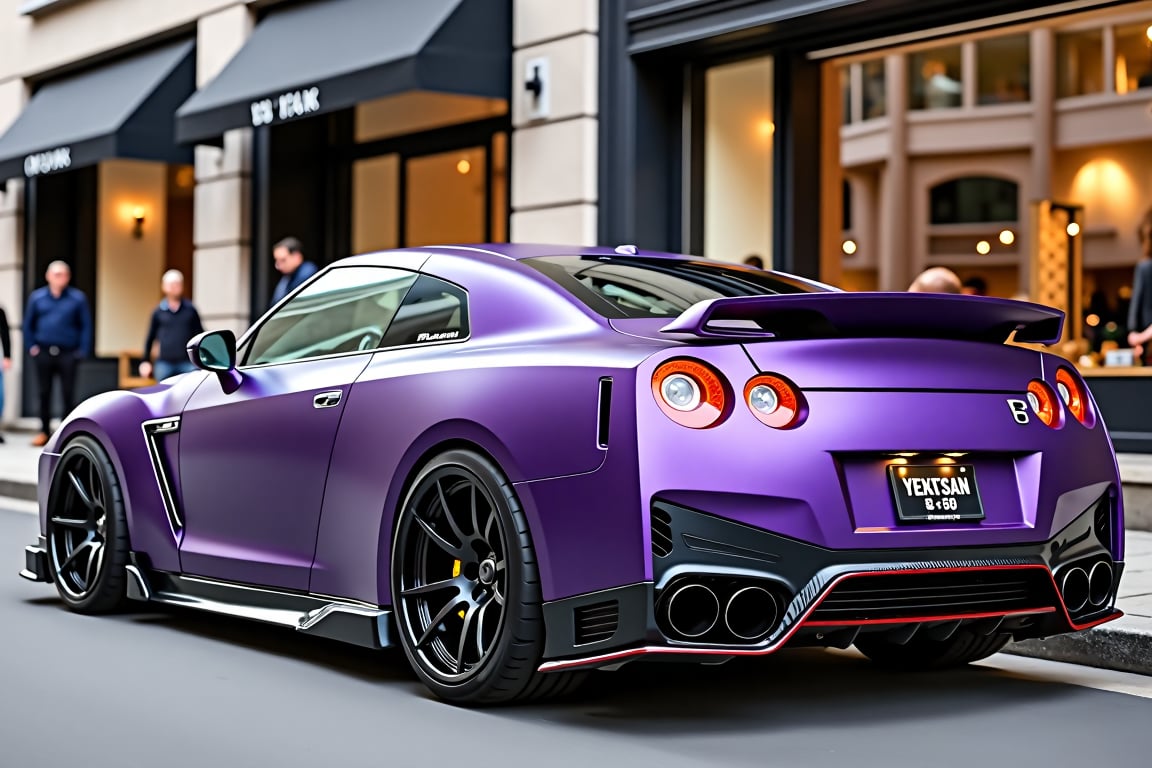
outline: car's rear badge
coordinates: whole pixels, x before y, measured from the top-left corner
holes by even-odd
[[[1028,403],[1024,400],[1016,399],[1008,399],[1007,403],[1016,422],[1020,424],[1028,424],[1030,420]]]

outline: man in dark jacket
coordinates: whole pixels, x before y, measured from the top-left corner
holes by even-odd
[[[37,373],[42,431],[33,439],[33,446],[44,446],[50,433],[52,387],[55,378],[60,378],[65,415],[75,406],[75,381],[78,361],[92,353],[93,327],[88,301],[83,292],[68,285],[71,278],[70,266],[62,261],[54,261],[48,267],[46,274],[47,285],[31,292],[25,313],[23,330],[26,348],[33,360]]]
[[[313,262],[305,260],[301,242],[292,236],[282,240],[275,245],[273,251],[274,265],[276,269],[282,276],[274,291],[270,306],[274,305],[318,272],[318,268]]]
[[[162,290],[165,298],[152,313],[144,350],[143,361],[140,366],[140,376],[148,377],[153,375],[159,381],[178,374],[190,372],[196,369],[188,358],[186,347],[189,340],[204,331],[198,312],[191,302],[183,298],[184,284],[183,274],[177,270],[169,270],[162,277]],[[158,342],[159,349],[154,365],[151,361],[154,342]]]
[[[11,353],[11,340],[10,329],[6,314],[2,308],[0,308],[0,346],[2,346],[3,361],[2,366],[2,372],[0,372],[0,419],[2,419],[5,402],[5,393],[3,376],[3,372],[10,370],[12,364]],[[4,443],[5,439],[0,433],[0,443]]]

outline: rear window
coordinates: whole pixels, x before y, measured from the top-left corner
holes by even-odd
[[[626,256],[551,256],[525,259],[523,263],[540,271],[599,314],[609,318],[651,318],[674,317],[700,301],[745,296],[792,294],[829,291],[829,287],[781,274],[738,265],[712,261]]]

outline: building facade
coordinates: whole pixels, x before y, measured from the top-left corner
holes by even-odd
[[[868,93],[879,66],[886,83],[898,82],[916,50],[931,40],[963,38],[959,60],[949,53],[943,65],[962,68],[962,116],[999,108],[1003,122],[982,128],[995,136],[1018,128],[1028,104],[981,105],[972,47],[1007,30],[1027,29],[1029,51],[1046,44],[1036,29],[1093,9],[1131,3],[896,0],[368,0],[182,0],[9,0],[0,9],[0,303],[18,328],[24,302],[51,260],[64,258],[95,305],[97,353],[82,376],[87,393],[118,386],[118,359],[138,350],[164,269],[181,268],[207,325],[241,330],[265,310],[275,280],[270,247],[285,235],[303,239],[307,257],[322,264],[352,252],[402,245],[510,239],[525,242],[635,244],[736,261],[754,253],[776,267],[849,285],[896,287],[930,256],[913,245],[952,231],[913,232],[884,211],[915,211],[915,187],[884,181],[913,176],[920,150],[897,152],[921,128],[901,89],[886,89],[882,116]],[[1036,148],[1016,138],[1014,164],[988,160],[996,178],[1011,165],[1021,202],[1041,175],[1028,160]],[[5,419],[26,415],[31,398],[8,397]],[[1026,225],[1020,221],[1016,249],[1027,245]],[[9,393],[20,389],[21,374],[8,374]]]

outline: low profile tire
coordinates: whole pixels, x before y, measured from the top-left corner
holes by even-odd
[[[106,452],[96,440],[84,435],[69,442],[62,455],[53,478],[48,500],[47,541],[49,564],[54,583],[61,598],[70,609],[82,613],[104,613],[119,609],[126,601],[126,566],[128,562],[129,542],[122,492],[115,470]]]
[[[392,601],[401,646],[418,676],[437,697],[455,704],[474,706],[502,704],[565,694],[575,689],[584,675],[577,673],[538,673],[544,645],[541,588],[536,558],[524,513],[509,482],[491,461],[471,451],[449,451],[432,459],[415,478],[399,512],[391,558]]]
[[[908,643],[901,645],[886,639],[881,635],[861,636],[855,643],[858,650],[878,665],[890,669],[902,671],[921,671],[962,666],[989,657],[1000,651],[1010,641],[1010,636],[1004,634],[980,635],[961,628],[948,639],[940,641],[925,637],[913,637]]]

